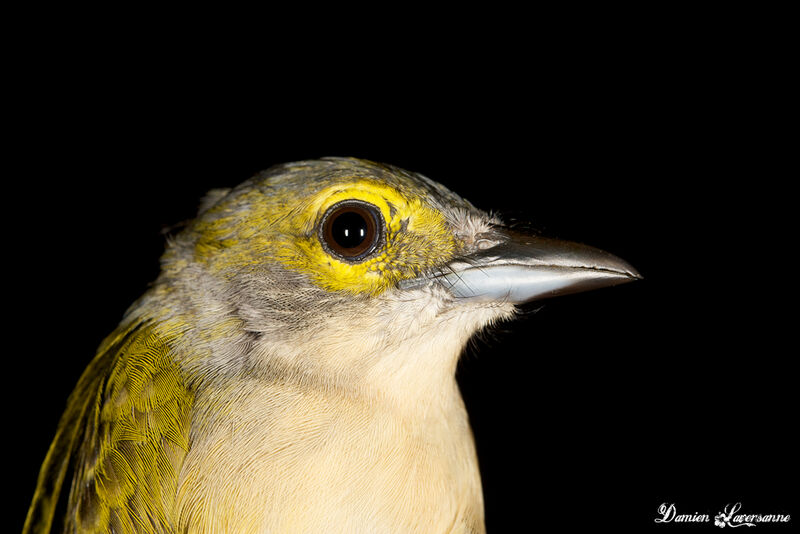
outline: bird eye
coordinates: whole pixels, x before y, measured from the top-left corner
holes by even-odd
[[[378,208],[366,202],[355,200],[346,200],[338,203],[329,208],[323,217],[320,228],[320,239],[324,247],[329,253],[349,261],[357,261],[363,259],[371,253],[382,239],[383,229],[383,220]]]

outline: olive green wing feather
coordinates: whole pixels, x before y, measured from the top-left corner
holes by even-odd
[[[70,532],[173,532],[178,473],[189,446],[188,440],[190,413],[193,397],[179,368],[171,358],[170,337],[157,332],[152,324],[140,323],[117,331],[104,341],[97,354],[84,373],[70,399],[42,468],[23,533],[50,532],[59,499],[65,497],[65,477],[71,465],[73,473],[67,503],[64,530]]]

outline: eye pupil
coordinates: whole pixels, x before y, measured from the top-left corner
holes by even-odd
[[[367,231],[367,222],[361,214],[352,211],[339,214],[332,222],[331,231],[331,236],[336,243],[343,248],[350,249],[357,247],[364,241]]]
[[[376,248],[383,238],[383,219],[379,211],[374,205],[358,200],[353,199],[340,202],[329,208],[323,217],[320,228],[319,237],[325,249],[328,253],[348,261],[359,261],[367,257]]]

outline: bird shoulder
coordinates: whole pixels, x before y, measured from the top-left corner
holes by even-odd
[[[23,533],[49,532],[60,500],[66,503],[65,530],[84,532],[170,532],[179,470],[188,449],[189,420],[193,397],[180,370],[172,359],[169,337],[159,333],[154,323],[138,322],[126,327],[121,327],[104,341],[71,395],[40,473],[34,498],[28,513]],[[68,495],[63,483],[70,468],[72,480]]]

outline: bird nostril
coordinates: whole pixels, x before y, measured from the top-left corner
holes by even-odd
[[[485,250],[493,247],[497,245],[499,243],[498,242],[486,239],[481,239],[477,241],[475,245],[478,250]]]

